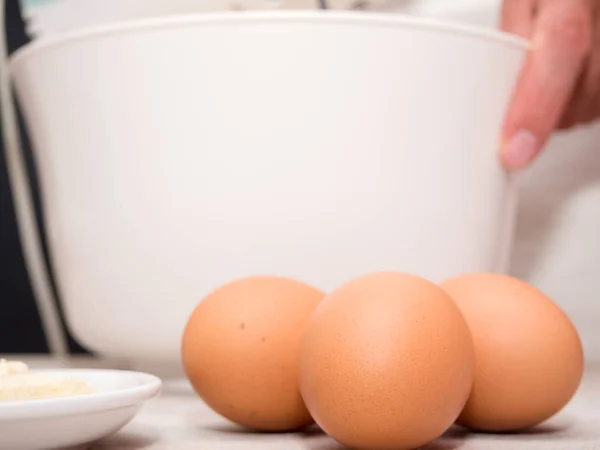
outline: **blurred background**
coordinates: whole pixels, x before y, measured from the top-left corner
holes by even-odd
[[[46,353],[48,349],[42,326],[25,267],[8,180],[7,168],[3,148],[0,154],[0,316],[2,322],[0,329],[0,353]],[[10,53],[29,42],[18,0],[6,0],[6,20],[8,45]],[[36,174],[27,137],[23,131],[24,141],[24,149],[28,157],[29,174]],[[71,350],[75,353],[81,353],[85,351],[70,338]],[[33,185],[37,186],[36,180],[33,176],[31,180]],[[40,217],[39,201],[37,201],[38,217]],[[0,146],[4,145],[0,139]]]
[[[14,210],[8,182],[6,162],[4,156],[4,148],[0,153],[0,319],[3,323],[0,327],[0,353],[47,353],[48,348],[41,325],[40,317],[35,303],[25,266],[15,219]],[[18,0],[7,0],[6,9],[6,20],[9,51],[11,52],[29,42],[19,6]],[[28,159],[30,173],[35,173],[29,145],[26,138],[24,144]],[[84,351],[71,340],[72,350],[78,352]],[[35,184],[35,178],[30,180]]]

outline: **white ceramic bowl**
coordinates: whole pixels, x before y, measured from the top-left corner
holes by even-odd
[[[526,42],[506,35],[428,21],[368,13],[316,12],[228,13],[129,22],[39,40],[19,51],[11,62],[18,95],[32,137],[42,188],[51,254],[70,329],[83,344],[106,356],[178,362],[180,335],[189,313],[207,292],[237,277],[268,273],[297,278],[327,290],[359,274],[381,270],[409,271],[436,281],[466,271],[503,271],[510,252],[516,192],[496,160],[500,125],[526,51]]]

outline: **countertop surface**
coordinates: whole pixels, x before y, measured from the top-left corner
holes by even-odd
[[[317,430],[310,430],[304,433],[272,434],[248,433],[232,425],[209,410],[192,392],[187,383],[180,380],[165,381],[163,394],[148,403],[131,423],[115,435],[92,445],[90,450],[267,450],[343,450],[341,446]],[[443,437],[423,449],[426,450],[600,450],[600,366],[592,366],[587,369],[579,392],[567,407],[554,418],[529,433],[517,435],[497,435],[469,434],[460,429],[452,429]]]

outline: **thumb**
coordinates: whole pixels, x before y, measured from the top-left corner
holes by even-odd
[[[578,78],[591,47],[592,31],[592,14],[589,0],[574,0],[567,2],[563,0],[545,0],[540,3],[533,31],[532,47],[517,84],[515,92],[505,120],[501,152],[501,161],[509,169],[522,169],[531,163],[537,156],[556,127],[571,96]]]

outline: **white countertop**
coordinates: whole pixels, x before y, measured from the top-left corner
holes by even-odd
[[[213,413],[195,396],[185,381],[165,381],[164,391],[161,397],[151,401],[131,423],[115,435],[92,446],[91,450],[289,450],[340,450],[343,448],[316,430],[304,433],[276,434],[245,433]],[[581,387],[577,395],[564,411],[534,432],[520,435],[465,435],[460,429],[452,430],[444,437],[429,446],[424,450],[600,450],[600,365],[588,368]],[[43,359],[27,359],[33,367],[48,366]],[[96,366],[100,364],[83,359],[75,365]]]

